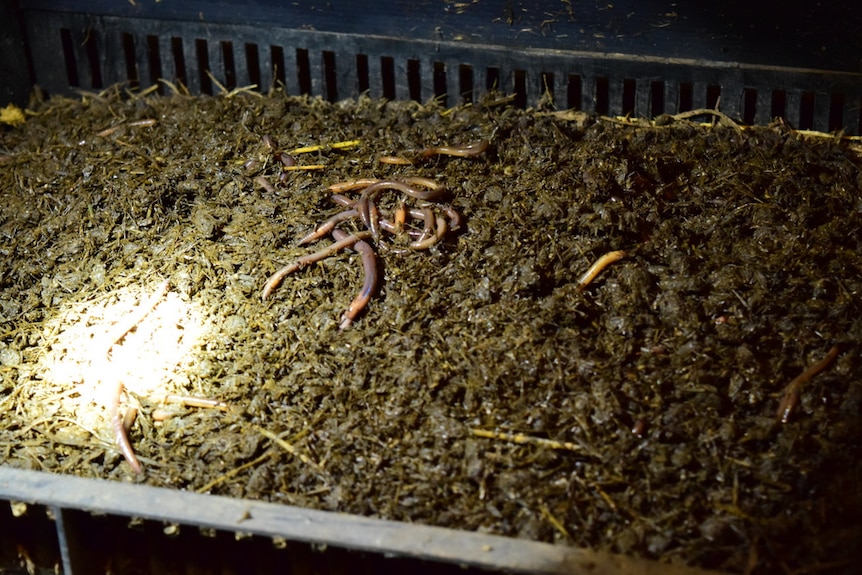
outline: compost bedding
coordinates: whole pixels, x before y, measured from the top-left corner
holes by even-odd
[[[717,115],[660,118],[655,122],[591,117],[581,113],[515,109],[499,95],[459,107],[361,99],[341,103],[239,90],[213,97],[127,93],[117,87],[104,93],[34,102],[24,125],[3,127],[0,142],[0,374],[0,452],[5,465],[96,478],[106,478],[582,546],[737,572],[851,571],[859,560],[862,507],[860,436],[862,305],[862,157],[858,142],[800,133],[782,124],[743,128]],[[384,280],[363,314],[341,331],[339,319],[364,282],[358,254],[346,250],[288,276],[266,301],[260,289],[275,270],[333,240],[299,246],[296,241],[342,208],[331,202],[328,185],[357,178],[430,177],[450,190],[445,204],[462,215],[461,227],[426,250],[411,250],[404,237],[383,233],[374,246]],[[128,435],[145,471],[135,475],[114,444],[107,399],[99,384],[113,377],[125,383],[122,406],[138,410]],[[786,385],[835,347],[837,358],[800,387],[799,404],[783,424],[776,412]],[[104,362],[106,336],[143,307],[167,279],[167,293],[109,350],[115,375],[93,374]],[[417,154],[423,148],[489,141],[486,152],[470,157]],[[597,258],[616,249],[626,253],[583,288],[578,280]],[[293,156],[299,166],[322,165],[321,169],[283,171],[277,152],[322,145]],[[168,393],[224,403],[198,407],[169,401]],[[404,165],[380,163],[381,155],[416,160]],[[347,232],[362,229],[356,220],[340,224]]]

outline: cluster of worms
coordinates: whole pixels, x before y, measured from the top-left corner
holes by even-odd
[[[301,246],[318,240],[329,234],[335,241],[315,252],[303,256],[272,274],[262,290],[262,299],[266,300],[288,275],[345,249],[352,249],[360,255],[364,273],[363,286],[341,317],[340,330],[349,327],[366,306],[379,287],[380,279],[376,252],[372,245],[380,247],[383,233],[406,239],[408,249],[425,250],[438,243],[450,232],[461,229],[461,215],[453,208],[440,204],[450,195],[444,185],[430,178],[412,176],[393,179],[360,178],[329,185],[332,201],[343,209],[319,225],[298,242]],[[433,147],[417,152],[417,160],[437,155],[468,157],[483,153],[489,146],[488,140],[464,145]],[[398,156],[384,156],[379,158],[379,163],[401,165],[413,164],[414,160]],[[293,155],[275,151],[275,155],[285,167],[295,166]],[[338,226],[356,220],[362,229],[350,233]],[[384,193],[396,193],[395,202],[384,200]],[[265,182],[256,182],[266,189]],[[358,194],[352,197],[345,194]]]

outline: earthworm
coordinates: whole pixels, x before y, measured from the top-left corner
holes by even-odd
[[[393,217],[393,224],[394,230],[392,231],[396,234],[400,233],[403,229],[406,219],[407,211],[405,207],[402,203],[399,203],[394,212]]]
[[[357,242],[371,237],[371,233],[367,231],[363,231],[345,237],[316,252],[303,256],[274,273],[267,281],[262,292],[262,299],[265,300],[280,284],[286,276],[305,267],[310,264],[321,260],[347,247],[351,246]]]
[[[143,120],[134,121],[124,124],[119,124],[108,128],[95,134],[100,137],[107,137],[109,136],[124,126],[135,127],[149,127],[153,126],[157,123],[157,119],[145,119]]]
[[[413,163],[412,161],[406,158],[397,156],[382,156],[378,158],[378,162],[383,164],[398,165],[409,165]]]
[[[268,147],[274,150],[277,148],[277,144],[275,140],[269,135],[263,135],[262,138],[263,143]]]
[[[443,210],[449,218],[449,228],[454,231],[460,229],[461,221],[461,216],[457,211],[450,207],[444,207]]]
[[[268,179],[261,175],[258,175],[253,179],[254,183],[267,192],[272,194],[276,193],[275,187],[270,183]]]
[[[433,210],[429,207],[421,208],[421,217],[424,222],[424,227],[418,243],[434,235],[435,218]]]
[[[368,206],[370,230],[376,243],[380,235],[380,225],[379,227],[380,214],[375,202],[369,199],[367,202]]]
[[[337,224],[343,221],[357,216],[358,214],[357,210],[353,209],[348,209],[333,216],[323,223],[318,226],[310,233],[298,241],[298,245],[304,245],[322,237],[333,230]]]
[[[127,408],[123,417],[123,425],[124,431],[128,434],[137,418],[138,410],[133,405]]]
[[[400,230],[396,230],[396,224],[382,217],[379,222],[380,227],[384,230],[395,235],[400,233],[404,233],[403,226]],[[410,237],[420,238],[424,235],[422,231],[410,229],[406,231]]]
[[[799,402],[800,396],[800,390],[802,385],[830,365],[835,359],[839,352],[839,345],[834,345],[823,359],[805,370],[785,387],[776,415],[782,423],[787,423],[793,411]]]
[[[436,181],[429,178],[418,176],[404,177],[403,180],[404,182],[410,184],[422,186],[432,190],[439,191],[444,189],[443,185]]]
[[[425,229],[421,232],[413,230],[408,230],[410,235],[418,238],[410,245],[416,249],[424,249],[439,241],[448,230],[459,230],[461,225],[461,216],[456,210],[450,207],[442,207],[443,211],[449,219],[448,223],[444,221],[441,223],[438,218],[429,217],[427,211],[431,208],[408,208],[400,203],[393,212],[393,222],[378,216],[372,217],[369,211],[367,228],[375,220],[379,228],[396,235],[402,232],[408,215],[413,219],[422,219],[425,223]],[[351,209],[332,217],[301,241],[302,244],[320,237],[332,229],[337,223],[329,223],[335,220],[340,221],[354,217],[361,212]],[[336,204],[349,208],[355,208],[362,205],[362,198],[355,201],[341,194],[335,194],[330,198]],[[415,178],[420,181],[425,178]]]
[[[156,119],[142,119],[144,120],[133,121],[128,124],[129,126],[136,127],[150,127],[156,125],[157,121]]]
[[[416,177],[409,177],[403,181],[393,180],[384,180],[369,178],[362,178],[333,184],[328,187],[330,191],[337,193],[363,189],[362,194],[372,198],[382,191],[388,189],[394,189],[416,199],[434,201],[445,195],[446,191],[442,185],[428,178]],[[414,186],[428,187],[428,190],[417,190]]]
[[[121,380],[118,377],[111,390],[110,407],[110,414],[111,426],[116,444],[120,449],[124,457],[136,475],[142,473],[142,468],[140,463],[135,454],[128,437],[124,423],[124,418],[119,409],[122,393],[124,386]]]
[[[376,205],[372,202],[362,198],[356,201],[339,194],[335,194],[331,198],[335,203],[345,207],[352,208],[334,216],[330,220],[338,218],[342,219],[349,219],[358,215],[362,219],[362,213],[359,209],[366,209],[368,221],[363,220],[363,222],[372,233],[372,237],[376,239],[379,237],[379,229],[381,228],[391,233],[397,233],[392,223],[380,217],[379,211]],[[330,232],[334,225],[326,230]]]
[[[439,199],[447,192],[442,186],[436,185],[426,190],[419,190],[411,186],[404,182],[395,180],[379,180],[364,189],[362,195],[370,198],[374,197],[382,191],[388,189],[394,189],[410,197],[421,200],[432,201]],[[421,185],[428,187],[423,183],[414,182],[414,185]],[[411,178],[412,182],[416,178]]]
[[[116,378],[111,389],[110,404],[110,413],[111,425],[114,435],[114,439],[133,471],[138,474],[142,473],[142,468],[135,454],[127,435],[124,423],[124,418],[119,409],[124,385],[121,379]],[[168,290],[170,280],[164,280],[159,286],[152,296],[139,306],[137,313],[128,321],[118,326],[109,336],[109,342],[105,356],[109,362],[112,349],[153,310]]]
[[[353,244],[353,249],[357,251],[361,256],[365,277],[363,286],[358,295],[356,296],[342,316],[339,328],[343,330],[350,326],[353,321],[357,316],[366,306],[377,287],[378,281],[378,275],[375,255],[371,246],[366,242],[360,239]],[[335,228],[332,233],[333,237],[338,241],[342,241],[356,236],[349,236],[343,231]]]
[[[330,185],[329,190],[336,193],[345,192],[368,187],[369,186],[381,180],[374,178],[359,178],[361,179],[350,180]]]
[[[621,259],[627,255],[626,252],[617,250],[609,252],[600,257],[581,277],[578,281],[577,287],[578,291],[582,290],[593,281],[602,270],[609,265]]]
[[[417,250],[427,249],[439,241],[446,234],[447,228],[446,218],[438,217],[436,219],[436,232],[429,237],[417,241],[410,244],[410,247]]]
[[[336,204],[344,207],[353,208],[355,201],[348,197],[341,194],[333,194],[330,199]]]
[[[371,228],[371,216],[368,196],[363,195],[352,204],[354,208],[358,213],[360,219],[365,227],[370,230]]]
[[[173,394],[167,394],[161,399],[167,403],[177,403],[186,406],[196,407],[217,409],[221,411],[228,411],[228,404],[221,401],[195,396],[184,396]]]
[[[485,140],[457,146],[443,146],[431,147],[423,150],[419,153],[420,157],[425,158],[434,155],[447,155],[461,157],[467,157],[480,154],[486,150],[489,145],[489,141]]]
[[[296,161],[294,157],[286,152],[282,152],[278,154],[278,158],[285,167],[291,167],[296,166]]]

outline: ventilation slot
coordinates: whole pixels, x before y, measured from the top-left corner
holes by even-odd
[[[447,95],[447,86],[446,69],[444,63],[440,62],[433,62],[433,77],[434,97],[444,106],[448,106]]]
[[[186,70],[185,59],[183,53],[183,43],[181,38],[177,37],[172,37],[170,43],[175,74],[173,79],[185,86],[188,86],[188,79]]]
[[[408,96],[411,100],[417,101],[421,101],[421,73],[419,60],[415,59],[408,59],[407,64],[407,74]]]
[[[620,113],[624,116],[634,116],[636,113],[636,82],[632,79],[623,79],[622,104]]]
[[[547,72],[542,72],[539,77],[540,100],[545,101],[549,104],[554,104],[555,100],[555,74]]]
[[[473,82],[474,84],[473,70],[472,66],[465,64],[460,64],[458,67],[459,79],[459,90],[461,103],[466,104],[471,104],[474,100],[474,95]]]
[[[568,74],[567,93],[567,108],[577,110],[582,110],[582,88],[581,77],[576,74]]]
[[[665,113],[665,84],[660,81],[651,81],[650,83],[649,104],[650,116],[655,117]]]
[[[609,111],[609,83],[607,77],[597,77],[595,80],[595,95],[594,97],[595,113],[602,115],[608,115]]]
[[[396,95],[396,85],[394,59],[388,56],[384,56],[380,58],[381,74],[381,85],[383,97],[389,99],[395,99]]]
[[[220,45],[224,71],[223,80],[223,84],[229,91],[237,87],[237,72],[234,59],[233,46],[231,42],[221,42]],[[217,77],[219,74],[213,74]]]
[[[514,98],[513,102],[514,106],[524,109],[527,105],[527,74],[525,70],[515,70],[513,74],[513,86]]]
[[[149,72],[147,80],[149,85],[158,85],[159,79],[163,77],[160,56],[159,40],[157,36],[153,35],[146,35],[146,53],[147,67]],[[161,93],[161,87],[156,89]]]
[[[331,102],[338,100],[338,93],[336,67],[336,57],[335,52],[325,50],[322,54],[324,89],[324,97]]]
[[[368,56],[365,54],[358,54],[356,57],[357,85],[359,93],[368,93],[370,89],[369,78],[369,73]]]
[[[245,43],[245,49],[246,69],[247,85],[253,85],[257,86],[259,91],[263,91],[265,88],[262,83],[260,71],[260,64],[259,53],[257,44]]]

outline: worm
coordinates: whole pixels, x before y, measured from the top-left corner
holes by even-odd
[[[358,213],[360,219],[365,227],[370,230],[371,228],[371,216],[369,202],[369,198],[363,195],[353,204],[354,208]]]
[[[418,250],[426,249],[437,243],[447,233],[447,223],[445,218],[441,217],[436,217],[436,231],[430,237],[419,240],[410,244],[411,248]]]
[[[286,167],[292,167],[296,166],[296,161],[294,157],[286,152],[282,152],[278,154],[278,158],[282,164]]]
[[[321,260],[347,247],[351,246],[357,242],[371,237],[371,232],[365,231],[349,235],[312,254],[308,254],[285,266],[273,274],[266,283],[262,292],[262,299],[266,300],[269,295],[277,288],[286,276],[305,267],[310,264]]]
[[[163,397],[163,401],[167,403],[177,403],[186,406],[217,409],[221,411],[228,411],[228,404],[221,401],[195,396],[184,396],[173,394],[168,394]]]
[[[149,127],[153,126],[157,124],[157,119],[142,119],[144,120],[133,121],[128,124],[129,126],[136,127]]]
[[[337,224],[343,221],[357,216],[358,214],[357,210],[353,209],[348,209],[333,216],[323,223],[318,226],[310,233],[299,240],[298,245],[303,245],[309,243],[322,237],[333,230]]]
[[[137,474],[142,473],[142,468],[135,454],[127,435],[124,423],[124,417],[119,408],[124,385],[120,378],[116,378],[111,389],[110,404],[110,419],[115,441],[132,469]],[[118,326],[109,336],[109,342],[105,356],[109,362],[112,349],[153,310],[168,290],[169,281],[165,280],[159,286],[152,296],[139,306],[137,313],[128,321]]]
[[[365,188],[381,180],[372,178],[371,178],[359,178],[361,179],[350,180],[330,185],[329,190],[336,193],[345,192]]]
[[[407,211],[405,207],[402,203],[399,203],[393,214],[393,233],[398,234],[403,230],[406,219]]]
[[[369,216],[369,227],[372,234],[372,238],[376,241],[379,239],[380,233],[380,227],[379,223],[380,217],[380,213],[374,201],[367,200]]]
[[[353,243],[353,249],[360,253],[365,277],[363,286],[342,316],[339,328],[343,330],[350,326],[353,321],[366,306],[377,287],[379,279],[377,269],[376,258],[373,249],[367,242],[360,240]],[[349,236],[342,230],[334,229],[332,235],[339,242],[355,236]]]
[[[263,143],[269,148],[274,150],[278,147],[276,141],[269,135],[263,135],[262,138]]]
[[[443,185],[429,178],[416,176],[402,178],[404,182],[410,184],[422,186],[432,190],[439,191],[444,189]]]
[[[407,177],[403,181],[393,180],[382,180],[370,178],[363,178],[336,183],[329,186],[330,191],[337,193],[363,189],[362,194],[369,197],[374,197],[382,191],[388,189],[397,190],[410,197],[421,200],[434,201],[446,195],[446,188],[432,179],[421,177]],[[429,188],[426,190],[418,190],[415,186]]]
[[[800,392],[802,385],[830,365],[835,359],[839,353],[839,346],[835,345],[829,351],[826,356],[822,360],[806,369],[786,386],[779,404],[776,414],[777,418],[783,423],[787,423],[793,411],[799,402]]]
[[[129,465],[136,474],[141,474],[143,470],[140,463],[135,454],[134,450],[128,437],[124,423],[124,415],[120,413],[119,407],[124,386],[119,377],[113,386],[110,401],[110,415],[111,427],[116,445],[118,446]]]
[[[449,218],[449,228],[454,231],[460,229],[461,223],[461,217],[459,213],[454,209],[450,207],[444,207],[443,209],[446,214]]]
[[[427,216],[423,209],[415,208],[408,208],[400,204],[394,211],[393,221],[381,218],[378,222],[379,227],[392,234],[398,234],[402,232],[408,215],[413,219],[420,219],[427,222]],[[306,238],[310,241],[319,237],[332,230],[336,224],[329,225],[331,220],[342,221],[357,216],[357,212],[352,209],[338,214],[317,228],[320,232],[315,231],[304,238],[301,243],[306,243]],[[430,238],[428,237],[432,228],[428,228],[424,231],[409,230],[410,235],[418,238],[415,242],[431,240],[430,243],[421,244],[417,249],[424,249],[443,238],[440,232],[441,226],[440,222],[436,222],[437,232]],[[461,222],[461,215],[449,206],[442,209],[449,219],[446,229],[454,231],[460,228]],[[336,194],[331,197],[333,202],[344,207],[352,208],[358,203],[345,196]]]
[[[382,156],[378,158],[379,163],[383,164],[398,165],[409,165],[413,163],[410,159],[405,158],[397,156]]]
[[[442,146],[426,148],[419,153],[420,157],[425,158],[434,155],[447,155],[459,157],[467,157],[480,154],[488,148],[490,143],[485,139],[480,141],[463,145],[453,146]]]
[[[627,255],[625,251],[611,251],[600,257],[581,277],[578,281],[577,288],[579,291],[585,289],[598,275],[605,267],[621,259]]]
[[[433,210],[429,207],[421,208],[421,217],[424,221],[424,227],[418,243],[423,242],[426,238],[435,236],[434,235],[435,218]]]
[[[426,190],[419,190],[405,182],[394,180],[379,180],[370,185],[363,190],[362,195],[366,197],[373,198],[382,191],[388,189],[394,189],[410,197],[421,200],[430,201],[434,201],[439,199],[446,194],[445,188],[435,183],[434,187],[430,187]],[[422,185],[426,187],[424,183],[420,184],[415,182],[416,178],[411,178],[415,185]],[[423,178],[419,181],[424,181],[427,179]]]
[[[253,179],[254,183],[267,192],[273,194],[277,192],[276,188],[270,183],[268,179],[261,175],[258,175]]]

